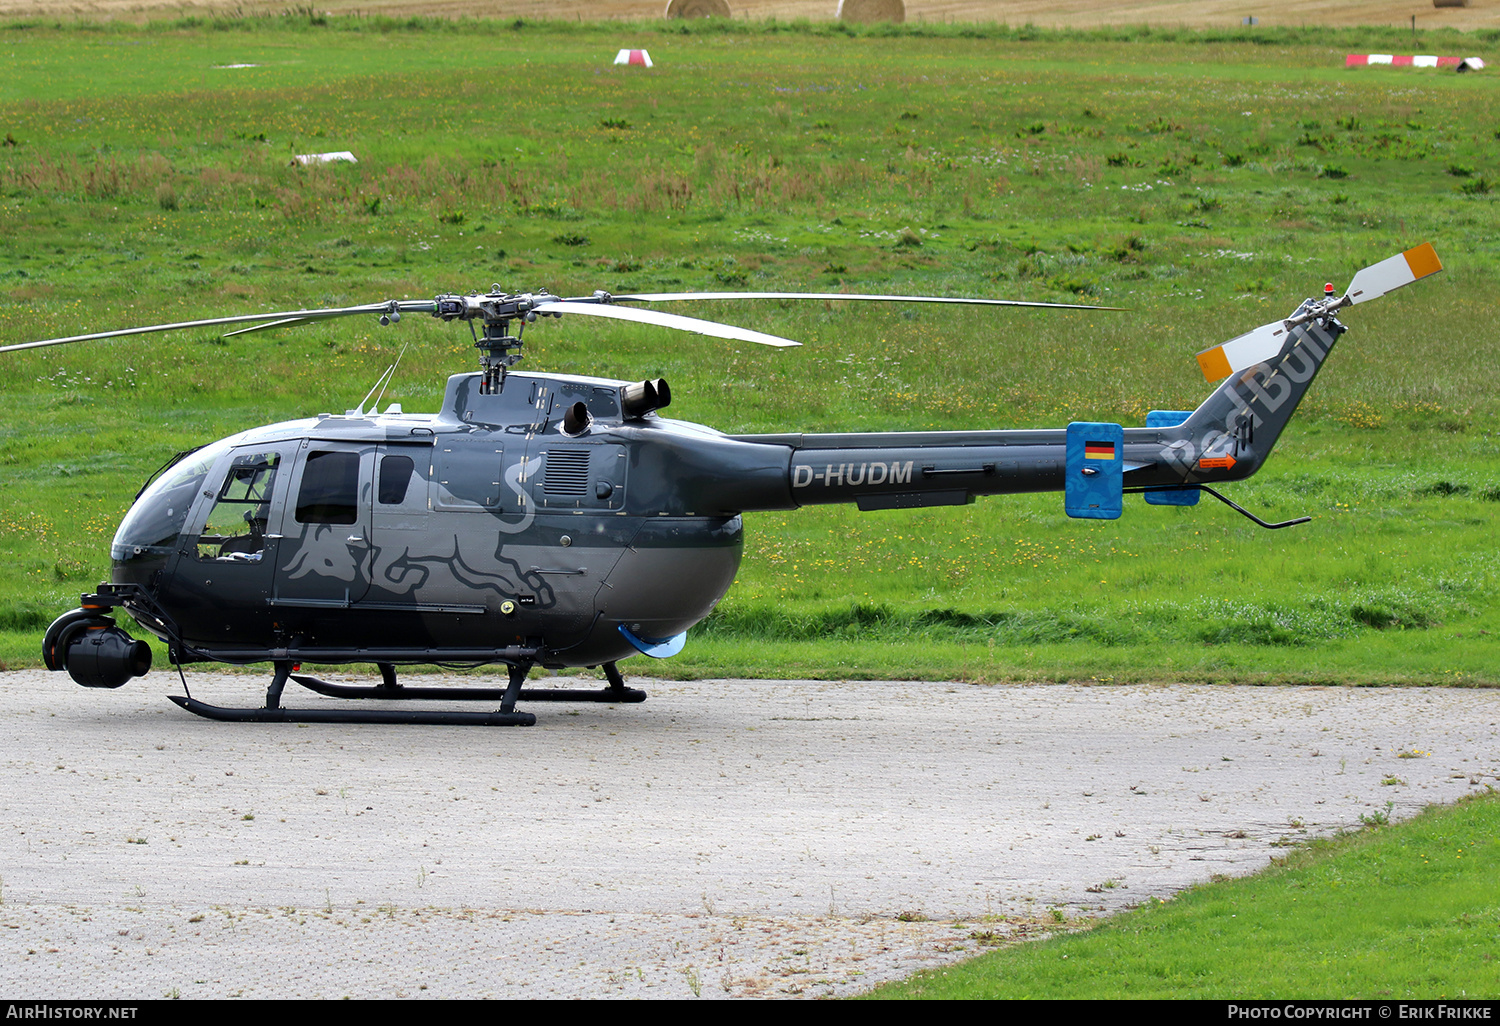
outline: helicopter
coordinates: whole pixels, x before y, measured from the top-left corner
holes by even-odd
[[[1197,354],[1207,380],[1225,379],[1194,411],[1152,411],[1144,427],[1079,421],[1057,429],[813,434],[730,434],[661,416],[672,400],[669,384],[518,371],[524,326],[546,318],[595,315],[779,347],[800,343],[751,329],[655,310],[650,303],[755,299],[940,303],[1078,309],[1115,309],[991,299],[809,293],[666,293],[569,297],[501,290],[334,308],[240,315],[114,330],[0,347],[0,352],[166,331],[240,325],[231,335],[363,314],[387,326],[418,313],[471,325],[481,370],[451,376],[436,414],[377,409],[394,364],[355,410],[254,428],[175,456],[144,485],[113,536],[110,579],[51,624],[43,639],[43,663],[86,687],[114,689],[151,670],[152,648],[120,627],[110,611],[121,610],[166,645],[187,694],[167,696],[187,712],[223,721],[533,725],[517,701],[642,702],[646,693],[626,686],[617,663],[634,655],[669,658],[726,594],[742,560],[745,513],[842,502],[870,511],[968,504],[980,496],[1062,490],[1067,516],[1117,519],[1128,491],[1154,504],[1193,505],[1206,492],[1267,529],[1284,529],[1310,517],[1268,524],[1212,488],[1259,470],[1338,338],[1347,330],[1337,313],[1442,270],[1432,244],[1423,244],[1358,271],[1343,295],[1304,300],[1293,313]],[[273,666],[263,706],[236,709],[193,699],[182,666],[202,662]],[[334,698],[499,701],[495,711],[351,707],[287,708],[281,702],[288,681]],[[506,665],[504,689],[404,686],[397,665]],[[522,689],[535,666],[601,668],[604,688]],[[368,686],[329,683],[300,672],[302,664],[375,664],[382,681]]]

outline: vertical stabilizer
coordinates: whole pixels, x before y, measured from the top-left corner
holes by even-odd
[[[1424,243],[1356,272],[1344,296],[1335,298],[1330,284],[1323,300],[1308,299],[1286,320],[1272,322],[1197,354],[1200,367],[1210,381],[1228,377],[1182,425],[1183,434],[1174,440],[1177,467],[1187,481],[1239,479],[1255,472],[1264,461],[1338,339],[1347,329],[1335,315],[1344,308],[1374,299],[1443,269],[1431,243]]]

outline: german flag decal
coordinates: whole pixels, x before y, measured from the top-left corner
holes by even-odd
[[[1085,441],[1085,459],[1112,460],[1117,459],[1115,445],[1111,442]]]

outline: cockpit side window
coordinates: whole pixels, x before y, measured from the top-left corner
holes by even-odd
[[[264,549],[273,487],[281,457],[275,452],[239,454],[233,459],[196,546],[198,559],[244,562],[258,562]]]
[[[214,465],[229,448],[221,442],[198,450],[172,467],[145,489],[122,522],[111,547],[112,558],[117,561],[166,558],[178,549],[190,510]]]

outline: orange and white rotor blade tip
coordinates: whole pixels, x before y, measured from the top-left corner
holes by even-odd
[[[1423,244],[1357,272],[1350,284],[1346,294],[1351,304],[1357,304],[1376,298],[1442,270],[1442,265],[1431,243]]]
[[[1287,330],[1283,321],[1277,321],[1262,326],[1228,341],[1205,350],[1197,354],[1197,359],[1206,379],[1211,382],[1218,380],[1238,371],[1270,359],[1279,353],[1285,342]]]

